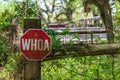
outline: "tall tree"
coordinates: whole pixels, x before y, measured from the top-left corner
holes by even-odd
[[[43,21],[46,22],[46,25],[47,23],[50,23],[53,18],[55,14],[55,11],[56,11],[56,2],[57,0],[49,0],[48,2],[47,0],[42,0],[37,2],[39,6],[40,5],[39,7],[39,14],[38,15]],[[40,4],[41,4],[41,5]],[[43,17],[44,16],[44,17]]]
[[[101,17],[106,28],[107,33],[107,37],[108,43],[113,43],[114,41],[114,37],[113,28],[113,24],[112,19],[111,10],[109,2],[111,0],[85,0],[85,6],[84,6],[87,12],[89,9],[91,4],[93,4],[97,6],[100,12]]]
[[[73,13],[75,10],[77,6],[77,4],[76,6],[77,0],[64,0],[66,4],[66,10],[65,8],[66,14],[66,16],[68,20],[72,21]]]
[[[78,2],[80,1],[76,0],[61,0],[60,4],[62,4],[58,7],[61,8],[59,13],[58,13],[57,17],[61,16],[62,14],[66,16],[67,20],[72,21],[73,19],[73,14],[77,9],[78,5],[79,7]],[[63,5],[64,5],[64,6],[63,7]]]

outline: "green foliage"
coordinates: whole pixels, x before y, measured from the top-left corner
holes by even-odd
[[[102,40],[102,39],[98,37],[98,38],[95,39],[95,42],[101,44],[106,44],[108,42],[106,40]]]
[[[69,0],[67,3],[66,0],[65,1],[67,5],[66,6],[70,8],[74,11],[77,9],[78,0]]]
[[[25,1],[27,2],[22,1],[24,2],[20,2],[14,1],[13,5],[14,3],[15,13],[16,11],[16,16],[19,16],[24,17],[24,7],[23,7],[25,4],[26,2],[27,8],[27,17],[31,18],[29,17],[35,17],[38,10],[38,5],[37,7],[36,1],[30,0]]]
[[[5,66],[6,68],[10,73],[14,71],[14,70],[18,70],[20,65],[21,64],[17,64],[21,61],[21,54],[19,53],[15,53],[11,55],[9,55],[9,57],[7,59],[7,64]],[[19,66],[18,67],[18,65],[19,65]]]
[[[119,23],[120,19],[120,12],[118,12],[115,17],[115,24],[119,29],[120,27],[120,21]]]
[[[0,21],[0,26],[8,26],[6,27],[10,26],[10,23],[14,15],[14,13],[11,13],[11,11],[7,9],[5,11],[1,13],[0,18],[1,18]]]
[[[116,9],[115,22],[115,27],[116,25],[119,29],[120,27],[120,22],[119,24],[120,18],[120,5],[118,4],[116,4]]]
[[[21,60],[21,54],[19,53],[15,53],[11,55],[10,54],[7,58],[7,61],[5,65],[4,63],[4,69],[0,71],[0,79],[4,80],[20,80],[16,78],[14,79],[14,75],[19,75],[16,73],[19,73],[21,66],[21,64],[19,64]],[[2,76],[1,77],[1,75],[2,75]]]
[[[6,41],[8,41],[7,38],[8,33],[3,31],[2,32],[3,28],[0,28],[0,34],[1,32],[0,37],[0,68],[3,67],[3,71],[1,68],[0,71],[0,80],[11,80],[10,77],[13,77],[15,69],[17,71],[19,67],[18,68],[18,63],[20,60],[19,56],[20,58],[20,54],[16,53],[12,54],[10,54],[10,44]]]
[[[19,16],[23,17],[24,15],[23,7],[23,3],[15,1],[14,1],[13,5],[14,5],[15,16]]]
[[[60,39],[56,37],[58,36],[56,34],[58,33],[54,30],[46,30],[45,28],[45,32],[49,35],[50,35],[50,36],[52,40],[52,45],[53,47],[58,46],[62,45],[61,44]]]
[[[7,61],[7,58],[9,54],[9,49],[10,47],[7,41],[5,33],[1,30],[1,27],[0,29],[0,34],[1,32],[0,37],[0,46],[1,44],[0,49],[0,66],[5,65]]]
[[[27,9],[28,13],[28,17],[33,17],[37,16],[38,10],[37,1],[27,0],[28,6],[28,11]]]
[[[15,0],[12,2],[8,2],[8,6],[9,7],[5,8],[6,9],[1,12],[0,13],[0,26],[5,26],[9,27],[13,18],[17,17],[15,16],[20,16],[20,24],[24,25],[23,24],[24,18],[25,17],[24,12],[24,7],[23,9],[24,2],[18,2]],[[38,10],[38,6],[37,6],[35,1],[31,0],[27,0],[27,16],[28,18],[32,17],[36,17]]]
[[[115,37],[115,41],[118,42],[120,42],[120,35],[119,31],[120,27],[120,5],[116,3],[116,7],[115,5],[116,9],[116,12],[114,22],[115,29],[116,31],[114,33]]]
[[[14,14],[13,5],[10,3],[0,3],[1,7],[0,12],[0,26],[8,26],[6,27],[10,26],[11,19],[13,18]]]
[[[42,64],[42,80],[92,80],[96,79],[101,80],[99,79],[106,80],[113,80],[112,70],[112,65],[115,65],[114,66],[114,72],[115,74],[116,80],[119,80],[120,76],[119,74],[120,70],[118,66],[116,66],[120,64],[118,60],[120,59],[118,58],[113,58],[115,59],[114,61],[115,63],[113,64],[112,61],[112,56],[104,55],[106,56],[95,56],[83,57],[71,58],[67,58],[59,60],[50,61],[44,62]],[[116,55],[116,56],[120,56],[120,55]]]

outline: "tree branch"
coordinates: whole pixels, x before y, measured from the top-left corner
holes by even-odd
[[[55,4],[56,0],[53,0],[52,7],[52,14],[54,12],[55,8]]]
[[[79,44],[70,44],[72,45],[68,44],[70,45],[64,45],[56,47],[53,47],[51,54],[47,57],[46,58],[44,61],[52,60],[64,58],[69,57],[73,57],[88,56],[103,55],[110,54],[120,54],[119,50],[120,48],[120,44],[105,44],[93,45]]]
[[[50,10],[45,0],[43,0],[46,8],[48,12],[49,11],[50,13]]]

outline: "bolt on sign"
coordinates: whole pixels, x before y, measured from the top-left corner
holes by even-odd
[[[47,32],[45,32],[41,29],[30,29],[26,31],[20,39],[20,50],[25,57],[29,60],[36,61],[42,61],[46,56],[50,54],[51,50],[51,38],[45,33]]]

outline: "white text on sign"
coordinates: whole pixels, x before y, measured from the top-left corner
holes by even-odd
[[[22,46],[23,50],[37,50],[41,51],[44,50],[42,51],[48,50],[49,52],[50,48],[49,44],[48,39],[45,39],[44,41],[41,39],[22,39]]]

